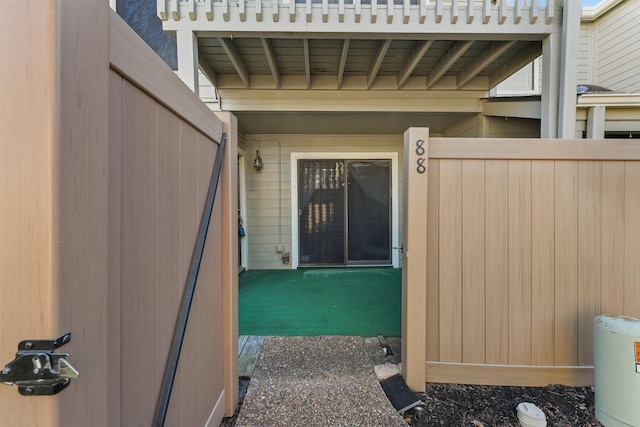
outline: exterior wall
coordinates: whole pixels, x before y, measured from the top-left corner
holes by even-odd
[[[532,119],[525,119],[512,117],[506,118],[502,117],[482,116],[478,116],[468,119],[443,133],[442,137],[452,137],[475,138],[481,137],[500,138],[534,138],[540,136],[540,120]]]
[[[17,343],[24,339],[50,339],[70,331],[72,341],[57,351],[70,353],[69,361],[81,375],[55,397],[23,397],[12,387],[0,386],[2,425],[88,426],[152,424],[169,347],[219,139],[224,126],[111,10],[106,2],[82,2],[78,5],[52,1],[42,7],[12,5],[23,19],[6,29],[21,41],[3,54],[19,58],[6,69],[11,79],[2,79],[5,96],[1,105],[11,133],[2,135],[0,206],[2,210],[0,265],[11,266],[3,273],[0,312],[3,326],[0,348],[5,364],[14,356]],[[237,272],[236,259],[224,254],[237,238],[227,232],[235,206],[223,205],[222,200],[235,200],[235,141],[229,141],[231,163],[227,158],[209,231],[213,237],[206,245],[199,281],[194,301],[166,425],[218,425],[225,411],[234,412],[238,382],[233,369],[238,344],[223,336],[223,330],[233,331],[235,321],[224,306],[236,303],[222,285],[233,288]]]
[[[580,32],[577,57],[577,80],[578,84],[597,84],[597,77],[595,68],[596,62],[596,52],[595,31],[596,25],[592,23],[581,23]]]
[[[395,172],[402,177],[402,135],[265,135],[249,134],[245,136],[246,146],[245,166],[246,206],[243,210],[245,228],[247,236],[243,238],[247,240],[249,249],[247,263],[247,269],[290,269],[293,265],[282,263],[275,246],[283,243],[285,252],[291,252],[292,246],[291,189],[291,152],[324,152],[328,153],[353,152],[369,153],[374,152],[399,152],[399,171]],[[252,166],[258,146],[265,166],[258,173]],[[400,179],[399,186],[401,192],[402,184]]]
[[[405,243],[409,263],[427,264],[422,278],[405,284],[407,296],[424,289],[423,306],[406,315],[409,323],[421,322],[426,339],[425,346],[411,351],[423,354],[426,367],[423,381],[515,385],[543,385],[554,383],[576,385],[593,383],[592,319],[600,313],[640,316],[640,271],[637,256],[640,251],[640,221],[635,213],[640,205],[640,195],[636,190],[640,177],[640,148],[627,140],[592,141],[456,139],[433,138],[428,141],[428,188],[406,188],[410,193],[427,191],[424,206],[427,215],[407,225],[408,230],[422,230],[426,220],[426,234]],[[405,177],[411,186],[419,177]]]
[[[595,26],[595,49],[597,53],[597,63],[596,68],[597,83],[610,89],[627,93],[640,93],[640,57],[637,52],[640,44],[640,31],[638,31],[637,24],[640,20],[640,1],[627,1],[622,3],[600,19]]]

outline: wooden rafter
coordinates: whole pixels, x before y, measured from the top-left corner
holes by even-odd
[[[493,87],[503,81],[517,71],[538,57],[542,54],[542,43],[538,44],[532,44],[522,50],[516,55],[504,64],[497,70],[489,76],[489,86]]]
[[[342,84],[342,81],[346,64],[346,60],[347,60],[350,41],[349,39],[344,39],[343,44],[341,55],[337,79],[337,88],[340,89]]]
[[[426,53],[433,43],[433,40],[426,40],[417,43],[413,50],[411,54],[408,58],[398,76],[398,90],[404,85]]]
[[[478,56],[474,58],[471,62],[463,71],[459,73],[457,80],[457,87],[459,88],[463,86],[476,76],[490,64],[494,61],[508,49],[515,44],[515,41],[508,41],[506,42],[494,42]]]
[[[247,88],[250,86],[250,79],[248,71],[238,52],[236,47],[232,40],[223,38],[218,38],[219,41],[240,77]]]
[[[387,39],[380,42],[378,50],[370,68],[367,79],[367,88],[370,89],[373,84],[384,59],[387,51],[392,41],[391,39]]]
[[[309,40],[307,39],[303,39],[304,60],[305,66],[305,72],[307,89],[311,89],[311,78],[310,59],[309,44]]]
[[[269,66],[271,72],[277,89],[280,89],[280,74],[270,39],[262,38],[261,41]]]
[[[217,74],[206,59],[205,60],[205,55],[199,52],[198,57],[199,68],[202,72],[214,86],[217,86],[218,84]]]
[[[459,41],[455,43],[430,72],[427,87],[430,88],[434,86],[440,79],[472,45],[475,42],[470,40],[468,41]]]

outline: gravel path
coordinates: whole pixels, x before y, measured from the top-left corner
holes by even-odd
[[[321,426],[373,426],[406,427],[406,423],[389,402],[375,375],[362,338],[355,337],[327,336],[323,337],[270,337],[266,338],[235,425],[239,427],[278,426],[296,427]]]

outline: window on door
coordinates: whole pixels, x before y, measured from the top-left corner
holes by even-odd
[[[298,167],[299,265],[342,265],[391,264],[391,223],[390,160],[299,160]]]

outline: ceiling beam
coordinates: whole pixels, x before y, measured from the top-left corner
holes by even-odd
[[[404,85],[426,53],[433,43],[433,40],[424,40],[426,41],[417,42],[415,46],[400,72],[398,76],[398,90]]]
[[[231,39],[218,38],[219,41],[240,77],[247,88],[251,87],[250,86],[250,80],[248,71],[238,52],[236,47]]]
[[[206,60],[205,55],[199,52],[198,57],[198,61],[199,67],[202,72],[212,84],[214,86],[218,86],[218,81],[217,74],[208,61]]]
[[[373,84],[378,73],[381,65],[384,60],[386,53],[392,41],[391,39],[387,39],[380,42],[375,58],[371,65],[367,78],[367,88],[370,89]]]
[[[337,78],[337,88],[340,89],[342,84],[342,81],[346,64],[346,60],[347,60],[350,41],[349,39],[344,39],[343,44],[341,56]]]
[[[427,87],[430,88],[434,86],[440,79],[455,63],[472,45],[475,42],[470,40],[468,41],[457,41],[440,60],[431,71],[429,75],[429,79],[427,83]]]
[[[310,89],[311,87],[310,54],[309,49],[309,40],[307,39],[303,39],[303,45],[304,57],[305,69],[306,83],[307,89]]]
[[[512,58],[497,69],[494,73],[489,76],[489,87],[492,88],[503,81],[542,54],[542,43],[531,43]]]
[[[280,74],[270,39],[261,38],[261,42],[272,74],[277,89],[280,89]]]
[[[492,42],[481,54],[474,58],[468,66],[457,75],[457,87],[460,88],[474,78],[508,49],[516,43],[515,41],[507,41],[505,42]]]

